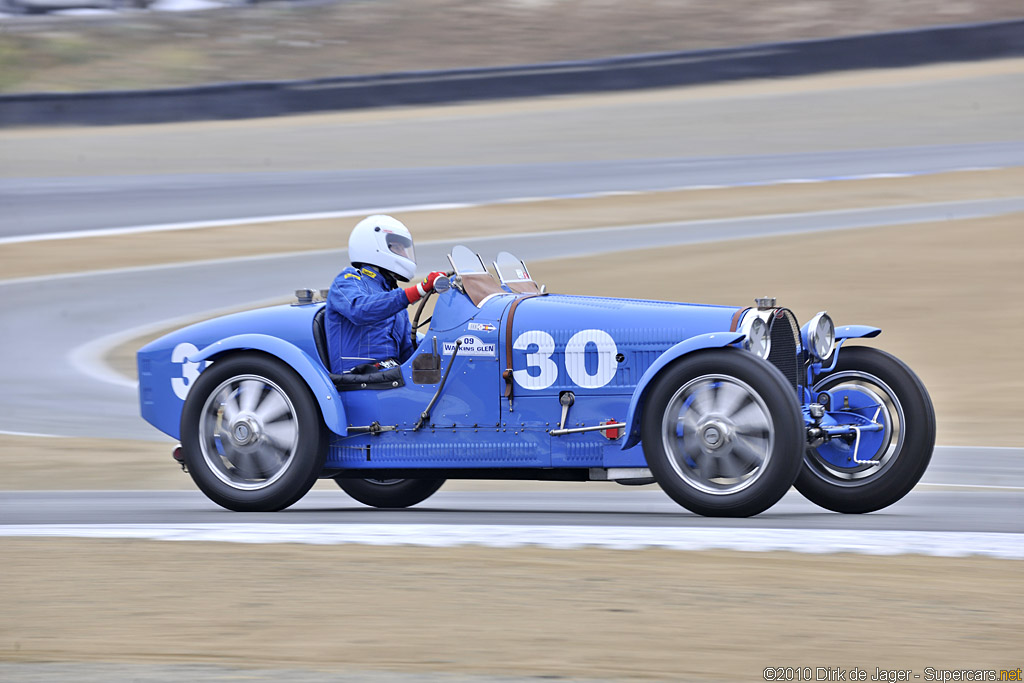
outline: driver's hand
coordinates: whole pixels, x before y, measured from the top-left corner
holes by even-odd
[[[413,286],[405,288],[405,292],[410,304],[414,303],[424,296],[433,289],[435,281],[446,273],[439,271],[435,271],[430,273],[420,282]]]
[[[441,271],[435,271],[430,273],[426,276],[422,282],[425,292],[433,290],[435,281],[440,277],[445,276],[445,273]]]

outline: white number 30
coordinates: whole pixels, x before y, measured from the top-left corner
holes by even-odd
[[[565,348],[566,371],[573,383],[583,388],[600,388],[609,383],[615,375],[618,366],[616,344],[607,332],[597,329],[587,329],[576,333],[568,341]],[[512,346],[515,350],[528,351],[531,346],[537,346],[537,351],[526,354],[526,368],[513,371],[514,381],[525,389],[542,390],[554,384],[558,375],[558,367],[551,358],[555,349],[554,339],[548,332],[532,330],[521,333]],[[593,373],[588,372],[586,361],[586,352],[591,343],[597,349],[597,366]],[[531,373],[531,368],[537,372]]]

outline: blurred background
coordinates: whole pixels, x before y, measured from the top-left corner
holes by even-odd
[[[871,0],[855,3],[831,0],[760,2],[756,0],[636,0],[632,2],[581,0],[418,0],[360,0],[239,3],[197,0],[0,0],[3,16],[0,90],[7,92],[71,91],[165,87],[223,82],[313,78],[417,70],[512,65],[635,54],[719,48],[870,33],[942,25],[1020,19],[1022,7],[1014,0],[910,0],[898,3]]]
[[[1021,561],[955,556],[958,539],[988,535],[1019,549],[1024,517],[1023,362],[1013,343],[1024,331],[1018,310],[1024,291],[1024,9],[1018,0],[845,1],[663,0],[390,0],[230,3],[207,0],[0,0],[0,123],[0,156],[0,378],[0,524],[86,523],[237,524],[250,521],[209,509],[170,458],[170,445],[137,417],[133,352],[149,339],[192,320],[283,300],[297,287],[325,287],[343,266],[349,229],[365,214],[386,209],[411,227],[423,272],[444,266],[445,250],[464,241],[489,260],[510,243],[550,291],[737,305],[770,294],[804,321],[824,308],[838,321],[883,327],[875,345],[901,357],[921,376],[936,406],[939,450],[922,486],[885,513],[846,518],[816,509],[791,492],[775,511],[727,528],[680,513],[660,492],[596,484],[598,498],[560,484],[449,484],[429,503],[388,520],[411,525],[438,514],[444,523],[707,527],[729,539],[736,528],[865,534],[950,532],[941,552],[892,544],[892,557],[847,553],[268,545],[0,538],[6,565],[0,588],[0,678],[12,680],[503,680],[761,680],[768,666],[906,669],[1016,669],[1024,627]],[[424,71],[516,66],[525,77],[559,61],[560,87],[534,87],[534,97],[493,95],[482,82],[447,78],[433,104],[412,107],[408,100],[345,101],[360,81],[330,82],[337,106],[266,118],[261,104],[202,110],[211,84],[289,82],[288,94],[320,92],[320,79],[371,76],[411,90]],[[791,42],[960,26],[940,43],[904,36],[834,48],[841,70],[810,56],[793,71],[743,76],[785,54],[805,54]],[[266,521],[351,525],[380,520],[325,483],[298,510]],[[587,61],[647,54],[643,73]],[[691,87],[642,87],[659,67]],[[249,85],[217,90],[245,104]],[[971,26],[1001,21],[997,40]],[[141,91],[185,87],[167,101]],[[106,118],[80,113],[102,99]]]

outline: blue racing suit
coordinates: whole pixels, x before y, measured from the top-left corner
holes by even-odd
[[[411,324],[406,311],[409,301],[403,289],[394,287],[393,283],[373,267],[366,266],[361,268],[347,267],[336,278],[330,287],[327,299],[325,329],[332,373],[339,374],[361,364],[394,358],[403,363],[411,356],[414,350],[411,340]]]

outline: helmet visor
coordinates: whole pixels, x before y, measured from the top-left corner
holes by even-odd
[[[387,247],[391,252],[399,256],[410,259],[411,261],[415,262],[414,248],[412,240],[404,236],[393,233],[387,233],[385,238]]]

